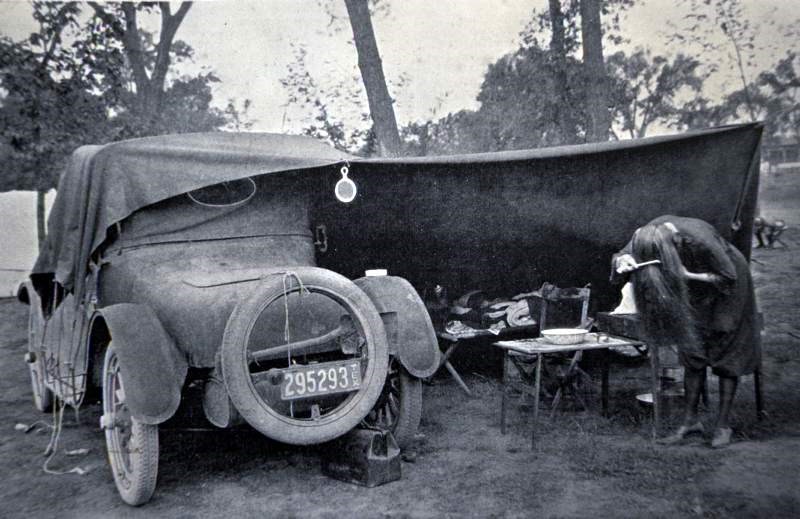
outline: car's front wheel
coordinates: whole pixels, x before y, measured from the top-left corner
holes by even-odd
[[[131,415],[126,403],[125,389],[117,353],[112,341],[108,346],[105,356],[103,371],[103,415],[101,419],[101,426],[105,431],[108,458],[116,486],[123,501],[132,506],[142,505],[150,500],[155,489],[158,470],[159,447],[158,426],[142,423]]]
[[[28,333],[28,352],[25,358],[28,365],[31,381],[34,405],[39,411],[46,412],[50,411],[53,403],[53,392],[45,385],[45,360],[42,354],[42,344],[44,328],[44,320],[40,309],[36,303],[32,302],[29,308]]]

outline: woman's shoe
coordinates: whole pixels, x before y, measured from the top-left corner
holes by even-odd
[[[732,432],[732,428],[717,428],[714,433],[713,438],[711,442],[711,447],[716,449],[721,448],[728,446],[731,442]]]
[[[697,422],[691,425],[682,425],[671,435],[658,439],[657,443],[664,445],[673,445],[681,442],[690,434],[696,433],[701,434],[705,431],[702,422]]]

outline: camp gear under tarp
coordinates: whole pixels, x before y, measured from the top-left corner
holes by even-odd
[[[669,213],[706,219],[748,256],[758,181],[758,150],[762,125],[747,124],[654,138],[543,149],[451,156],[384,159],[362,159],[349,156],[311,138],[284,135],[216,133],[152,137],[78,149],[62,175],[57,198],[50,216],[48,238],[33,270],[34,281],[41,282],[53,277],[68,290],[80,293],[90,257],[103,244],[109,229],[139,209],[189,191],[233,179],[285,172],[299,172],[312,195],[312,223],[328,247],[317,255],[318,265],[357,278],[368,268],[384,268],[411,281],[422,294],[437,283],[458,294],[470,289],[494,290],[507,294],[537,287],[546,281],[577,286],[590,282],[602,305],[616,296],[607,283],[608,257],[623,245],[634,229],[658,215]],[[359,191],[353,203],[343,204],[333,195],[342,165],[349,165],[349,174]]]

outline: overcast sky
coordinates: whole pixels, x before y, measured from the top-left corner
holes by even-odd
[[[286,105],[287,94],[278,81],[286,75],[287,64],[293,59],[292,45],[305,47],[308,53],[309,68],[318,83],[324,85],[358,75],[357,59],[342,0],[328,0],[342,22],[331,26],[329,16],[316,0],[196,1],[178,32],[178,37],[195,47],[195,68],[204,65],[217,72],[221,79],[215,93],[216,102],[222,104],[230,98],[252,99],[251,117],[256,120],[254,131],[297,132],[304,126],[301,114]],[[399,123],[428,119],[434,111],[440,116],[465,108],[476,108],[475,98],[488,65],[517,47],[520,33],[534,9],[546,9],[547,0],[396,0],[390,2],[390,13],[374,18],[375,31],[387,78],[396,85],[401,76],[407,78],[404,86],[391,88]],[[675,10],[675,0],[639,0],[623,19],[623,33],[630,41],[624,48],[648,47],[657,53],[674,53],[683,49],[667,46],[668,22],[679,22],[685,11]],[[800,0],[745,0],[749,18],[766,28],[769,20],[786,24],[800,15]],[[1,1],[0,6],[0,34],[17,39],[24,37],[34,28],[27,3]],[[773,26],[760,32],[758,39],[763,66],[770,64],[795,42],[784,41],[780,30]],[[711,91],[732,88],[730,76],[721,75],[710,83]]]
[[[344,23],[338,33],[316,0],[196,1],[177,35],[195,48],[195,67],[206,66],[217,72],[221,80],[215,91],[215,100],[222,105],[228,98],[252,99],[251,118],[255,120],[254,131],[297,132],[303,127],[302,113],[287,106],[286,94],[279,82],[293,56],[292,45],[306,47],[311,74],[323,85],[357,75],[357,59],[349,26]],[[520,33],[534,8],[546,9],[547,0],[392,0],[390,14],[374,19],[376,36],[387,78],[396,85],[402,75],[406,80],[401,88],[392,88],[399,124],[422,120],[466,108],[475,108],[478,90],[488,65],[517,47]],[[0,267],[29,267],[35,254],[33,202],[31,195],[0,195]],[[667,46],[668,22],[678,23],[683,13],[675,10],[673,0],[639,0],[623,21],[623,35],[630,39],[627,50],[644,45],[656,53],[674,53],[683,49]],[[792,47],[797,50],[797,42],[784,39],[781,30],[766,23],[787,24],[799,16],[800,0],[747,0],[748,18],[766,28],[758,34],[759,65],[765,68]],[[21,39],[34,29],[28,3],[0,1],[0,35]],[[710,82],[708,95],[716,96],[737,87],[732,76],[720,74]],[[331,0],[335,13],[345,16],[344,1]],[[722,64],[725,55],[713,58]]]

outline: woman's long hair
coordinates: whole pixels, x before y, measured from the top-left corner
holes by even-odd
[[[632,246],[632,255],[638,263],[653,260],[661,260],[660,264],[645,266],[634,271],[632,277],[636,306],[647,338],[653,346],[666,347],[676,345],[684,351],[692,351],[699,347],[698,339],[692,307],[690,303],[687,284],[682,272],[682,263],[673,240],[673,233],[666,225],[650,225],[640,228],[634,236]]]

